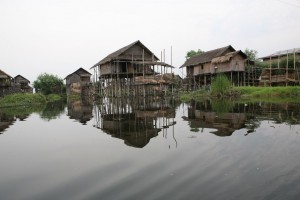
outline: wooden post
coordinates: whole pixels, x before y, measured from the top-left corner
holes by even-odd
[[[288,49],[287,51],[287,59],[286,72],[286,87],[288,84]]]
[[[269,84],[271,87],[271,56],[270,56],[269,69],[270,70],[269,75]]]

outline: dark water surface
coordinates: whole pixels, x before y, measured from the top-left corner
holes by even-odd
[[[9,200],[34,199],[162,199],[300,199],[300,104],[295,103],[273,104],[269,103],[237,104],[233,105],[228,102],[207,102],[184,104],[177,104],[173,102],[159,101],[139,102],[133,106],[126,101],[105,100],[93,106],[80,101],[69,103],[66,107],[50,105],[44,110],[21,112],[0,109],[1,118],[0,131],[0,198]]]

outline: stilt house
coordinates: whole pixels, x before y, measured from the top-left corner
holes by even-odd
[[[1,69],[0,72],[0,96],[4,96],[10,93],[11,93],[12,88],[13,84],[13,78],[9,75],[3,71]]]
[[[16,92],[32,93],[33,92],[33,88],[29,85],[30,83],[30,81],[24,77],[20,75],[16,75],[18,76],[14,77],[14,84],[15,92]]]
[[[216,74],[221,73],[225,74],[234,85],[244,85],[245,79],[245,63],[247,56],[241,51],[236,51],[231,45],[224,47],[205,52],[192,57],[187,60],[180,68],[186,67],[186,75],[185,84],[187,90],[193,90],[211,85],[212,80]]]
[[[300,67],[300,48],[296,48],[294,49],[287,50],[281,51],[279,51],[267,56],[261,58],[269,67],[262,70],[259,83],[260,86],[268,85],[269,86],[278,86],[299,85],[300,83],[300,75],[299,71]]]
[[[97,81],[99,84],[99,91],[105,95],[120,96],[125,90],[128,94],[133,91],[135,91],[131,94],[138,94],[142,89],[145,95],[145,89],[139,86],[152,85],[158,85],[169,84],[154,76],[168,72],[166,70],[173,67],[163,62],[159,62],[159,59],[145,46],[139,41],[136,41],[110,54],[91,67],[94,71],[95,77],[97,77]]]
[[[80,68],[74,72],[70,74],[65,78],[66,80],[66,84],[67,94],[73,93],[82,94],[86,94],[90,92],[89,89],[90,89],[91,77],[91,73],[82,68]]]

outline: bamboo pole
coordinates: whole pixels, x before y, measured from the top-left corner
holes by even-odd
[[[271,57],[270,55],[269,68],[269,85],[271,86],[272,85],[271,82]]]
[[[288,84],[288,49],[287,51],[287,59],[286,72],[286,87]]]

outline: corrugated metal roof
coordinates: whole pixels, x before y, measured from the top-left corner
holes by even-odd
[[[300,48],[296,48],[287,50],[279,51],[278,51],[274,53],[267,56],[261,57],[261,59],[263,59],[273,57],[277,57],[284,56],[288,54],[294,54],[295,51],[296,54],[300,54]]]

